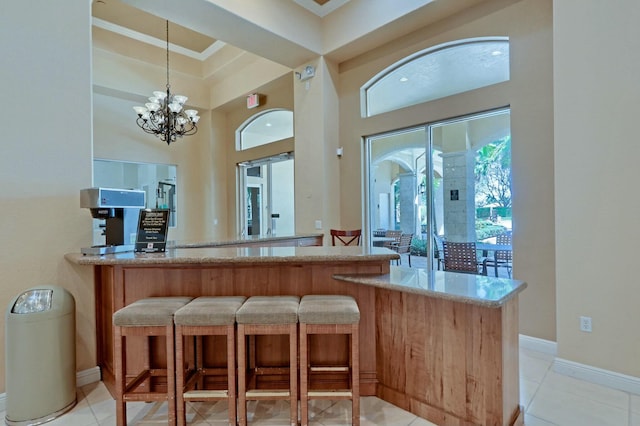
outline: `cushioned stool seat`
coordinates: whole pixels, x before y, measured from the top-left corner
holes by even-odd
[[[242,426],[247,425],[247,400],[290,400],[290,425],[296,426],[298,422],[297,361],[297,327],[299,296],[255,296],[249,298],[236,313],[236,319],[238,326],[238,423]],[[259,356],[255,335],[288,335],[289,356],[286,364],[277,367],[256,365]],[[269,376],[279,376],[288,375],[288,385],[286,389],[280,388],[268,388],[260,385],[257,376]],[[247,349],[247,336],[251,336],[251,341]],[[251,373],[248,380],[247,371]]]
[[[359,392],[359,331],[360,311],[354,298],[350,296],[334,295],[306,295],[301,299],[298,312],[300,332],[300,387],[301,421],[302,426],[308,425],[308,401],[312,399],[325,399],[332,400],[347,399],[352,401],[352,425],[360,425]],[[349,357],[345,365],[314,365],[309,355],[309,338],[311,334],[322,335],[344,334],[349,336]],[[324,383],[330,382],[335,375],[346,375],[347,388],[334,388],[322,389],[317,386],[311,387],[312,382],[311,375],[318,380],[322,375],[326,375]]]
[[[228,423],[232,426],[236,426],[236,385],[235,318],[236,312],[247,298],[243,296],[228,297],[199,297],[177,311],[174,316],[176,345],[176,401],[178,426],[186,425],[185,401],[199,401],[203,402],[223,400],[228,400]],[[226,336],[225,354],[226,364],[224,368],[216,368],[209,365],[203,343],[203,336]],[[221,375],[225,377],[223,389],[213,383],[208,383],[207,379],[212,377]],[[190,350],[189,345],[185,345],[186,336],[195,336],[195,352]]]
[[[174,331],[173,314],[193,299],[189,297],[153,297],[139,300],[115,312],[113,316],[114,332],[114,365],[116,401],[116,421],[118,425],[126,425],[126,403],[133,401],[168,401],[168,423],[173,426],[176,422],[175,390]],[[144,349],[140,354],[136,354],[136,360],[141,359],[143,367],[141,371],[133,372],[134,376],[133,380],[127,381],[127,337],[140,336],[144,337]],[[151,357],[149,341],[150,337],[165,337],[166,368],[154,368],[151,364]],[[159,377],[166,379],[166,384],[155,383]]]

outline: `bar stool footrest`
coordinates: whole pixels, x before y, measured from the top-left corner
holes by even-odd
[[[191,390],[183,393],[183,397],[185,401],[201,401],[210,400],[227,399],[229,395],[227,390]]]
[[[346,366],[313,366],[309,368],[310,372],[348,372],[350,371],[350,367]]]
[[[314,390],[312,391],[308,391],[307,396],[308,399],[350,399],[354,396],[350,390]]]
[[[290,390],[259,389],[256,390],[250,390],[245,393],[246,399],[251,400],[267,399],[271,400],[278,399],[290,399]]]
[[[166,393],[147,393],[141,392],[139,393],[131,393],[123,395],[123,400],[126,402],[160,402],[169,400]]]

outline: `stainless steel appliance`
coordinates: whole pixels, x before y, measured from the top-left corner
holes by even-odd
[[[87,188],[80,191],[80,207],[90,209],[93,219],[105,219],[105,245],[95,246],[80,249],[83,254],[98,255],[130,251],[134,249],[135,236],[137,229],[139,213],[140,209],[145,208],[145,192],[140,190],[134,190],[110,188]]]

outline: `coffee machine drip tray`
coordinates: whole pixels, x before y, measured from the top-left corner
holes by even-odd
[[[85,248],[81,248],[81,253],[84,255],[99,255],[112,254],[133,251],[136,245],[106,245],[94,246]]]

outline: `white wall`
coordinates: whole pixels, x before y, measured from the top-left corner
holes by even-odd
[[[0,51],[2,58],[0,69],[3,99],[9,107],[5,108],[0,160],[0,179],[3,183],[0,198],[0,306],[7,307],[11,298],[25,289],[44,284],[55,284],[67,288],[76,299],[77,369],[82,370],[96,365],[95,354],[93,279],[90,268],[73,268],[63,256],[91,243],[91,216],[79,208],[79,190],[91,185],[92,150],[91,87],[91,43],[90,0],[71,0],[63,2],[45,2],[37,0],[23,0],[18,2],[3,2],[0,17]],[[5,349],[3,316],[0,334],[0,392],[4,391],[4,359]]]
[[[609,370],[640,377],[640,322],[638,272],[638,242],[640,238],[640,199],[638,195],[638,161],[640,154],[637,123],[640,100],[640,2],[633,0],[606,2],[598,0],[555,0],[554,5],[554,120],[556,195],[557,320],[559,357]],[[579,331],[580,315],[593,317],[593,333]]]

